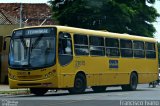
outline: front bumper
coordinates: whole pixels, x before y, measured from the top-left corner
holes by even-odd
[[[49,78],[40,80],[30,81],[23,81],[11,79],[9,77],[9,85],[11,89],[26,88],[58,88],[58,79],[54,77]]]

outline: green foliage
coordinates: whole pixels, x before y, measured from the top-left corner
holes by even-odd
[[[101,30],[107,30],[113,32],[123,33],[127,33],[142,36],[154,37],[153,36],[156,31],[152,23],[156,21],[156,19],[159,15],[154,7],[146,5],[148,3],[152,4],[155,3],[155,0],[51,0],[50,3],[52,7],[53,13],[53,18],[58,21],[60,25],[64,25],[83,28]]]

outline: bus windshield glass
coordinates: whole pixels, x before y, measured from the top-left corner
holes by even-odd
[[[55,63],[56,45],[55,47],[56,41],[56,32],[54,28],[31,28],[29,29],[25,29],[14,31],[12,36],[10,45],[9,62],[10,68],[23,69],[25,68],[26,69],[40,68],[47,67],[54,65]]]

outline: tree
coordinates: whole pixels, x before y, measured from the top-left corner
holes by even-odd
[[[156,10],[153,6],[149,6],[148,4],[152,4],[155,3],[155,0],[56,0],[50,1],[52,7],[53,13],[53,18],[59,22],[59,24],[64,25],[83,28],[99,30],[106,30],[111,32],[124,33],[132,34],[142,36],[154,37],[153,36],[156,31],[152,23],[156,21],[156,19],[159,15]]]

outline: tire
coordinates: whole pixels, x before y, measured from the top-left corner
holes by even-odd
[[[122,85],[121,87],[123,91],[128,91],[129,90],[128,85]]]
[[[156,88],[156,84],[152,84],[154,85],[151,87]]]
[[[130,83],[128,85],[124,85],[120,86],[122,87],[122,90],[127,91],[133,91],[137,89],[138,82],[138,78],[136,73],[132,73],[130,77]]]
[[[106,90],[106,86],[95,86],[91,87],[94,92],[105,92]]]
[[[153,81],[153,83],[152,87],[155,88],[156,88],[157,82],[155,81]]]
[[[83,74],[79,74],[77,75],[76,75],[74,83],[74,87],[69,89],[68,88],[69,93],[74,94],[80,94],[84,92],[86,88],[86,78]]]
[[[30,88],[30,92],[38,96],[43,96],[48,90],[49,89],[39,88]]]

